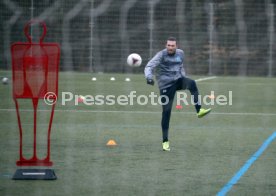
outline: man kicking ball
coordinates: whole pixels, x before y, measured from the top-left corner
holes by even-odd
[[[198,119],[206,115],[211,112],[211,109],[205,109],[201,108],[201,104],[198,100],[199,92],[195,81],[185,76],[185,71],[183,66],[184,58],[184,54],[183,50],[177,48],[177,40],[173,37],[167,38],[166,48],[160,51],[150,60],[146,66],[144,71],[147,82],[148,85],[154,85],[153,72],[156,67],[156,78],[158,82],[160,93],[162,97],[162,119],[161,123],[163,140],[162,146],[164,151],[170,151],[168,136],[170,119],[173,102],[176,91],[188,89],[193,97],[193,103],[195,103],[195,108],[197,113]]]

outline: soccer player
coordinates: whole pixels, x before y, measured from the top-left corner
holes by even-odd
[[[161,122],[163,141],[162,146],[164,151],[170,151],[168,136],[170,119],[173,101],[175,94],[177,90],[183,90],[188,89],[193,97],[193,101],[198,117],[200,118],[211,112],[211,109],[203,109],[198,99],[199,94],[197,86],[195,81],[187,77],[183,66],[184,58],[184,54],[183,50],[177,48],[177,43],[176,38],[172,37],[168,37],[166,44],[166,48],[158,52],[147,64],[144,71],[147,82],[150,85],[154,85],[154,81],[153,74],[156,67],[156,79],[157,79],[160,92],[160,95],[163,95],[161,100],[162,102],[162,118]]]

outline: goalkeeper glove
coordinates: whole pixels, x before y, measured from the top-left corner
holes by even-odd
[[[147,84],[152,85],[153,87],[154,83],[154,80],[152,79],[147,79]]]

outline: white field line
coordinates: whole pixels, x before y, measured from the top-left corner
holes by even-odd
[[[209,77],[201,78],[194,80],[197,82],[208,80],[214,79],[218,77],[216,76],[213,76]]]
[[[161,111],[131,111],[119,110],[115,111],[109,110],[58,110],[58,109],[54,111],[56,112],[67,113],[119,113],[124,114],[122,113],[133,114],[160,114]],[[242,113],[236,112],[212,112],[211,115],[228,115],[247,116],[245,115],[254,116],[276,116],[276,113],[261,113],[243,112]],[[0,112],[14,112],[17,110],[13,109],[0,109]],[[186,114],[196,114],[193,112],[182,112],[178,111],[180,112],[173,112],[171,113]],[[20,112],[33,112],[33,110],[29,109],[21,109]],[[37,110],[40,112],[49,112],[52,110]]]

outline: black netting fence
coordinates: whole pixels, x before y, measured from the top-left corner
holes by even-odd
[[[31,19],[38,19],[46,22],[48,30],[45,42],[60,42],[62,54],[60,66],[62,70],[100,72],[141,73],[147,61],[158,51],[164,48],[166,37],[175,36],[178,40],[179,47],[185,51],[186,57],[186,68],[190,74],[276,76],[275,57],[275,1],[269,0],[264,1],[250,0],[219,0],[215,1],[207,0],[178,0],[174,1],[162,0],[44,0],[40,1],[30,0],[1,0],[0,5],[0,41],[0,69],[10,69],[11,65],[10,50],[11,43],[19,41],[26,41],[23,31],[24,25]],[[127,55],[134,52],[139,53],[143,59],[142,66],[134,69],[126,66]]]

